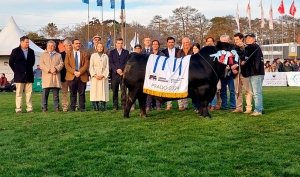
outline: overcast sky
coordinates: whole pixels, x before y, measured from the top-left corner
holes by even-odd
[[[28,31],[36,31],[49,23],[53,22],[60,28],[67,26],[71,27],[78,23],[86,22],[88,17],[88,5],[83,3],[82,0],[0,0],[0,28],[4,28],[12,15],[21,29]],[[132,21],[136,21],[146,26],[155,15],[160,15],[164,18],[171,16],[174,9],[183,6],[190,6],[197,9],[208,18],[212,18],[216,16],[235,15],[238,2],[239,6],[239,13],[240,17],[246,17],[246,10],[249,0],[145,0],[125,0],[126,18],[127,23],[131,23]],[[101,19],[101,7],[96,6],[96,0],[90,0],[90,18],[95,17]],[[104,14],[104,20],[109,19],[113,19],[114,15],[113,9],[110,9],[110,0],[103,0]],[[256,18],[260,17],[260,11],[259,4],[260,0],[251,0],[251,14],[252,18]],[[271,0],[262,0],[264,10],[265,18],[269,19],[269,11],[271,3]],[[279,14],[277,10],[281,0],[272,0],[274,17],[275,18],[279,16]],[[116,0],[116,8],[115,10],[116,20],[119,21],[121,4],[121,0]],[[285,12],[288,13],[292,0],[284,0],[285,8]],[[300,18],[300,4],[299,0],[296,0],[297,12],[295,17]]]

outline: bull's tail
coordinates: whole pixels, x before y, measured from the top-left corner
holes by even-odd
[[[124,76],[121,82],[121,99],[122,107],[123,111],[125,111],[127,99],[127,90],[125,84],[125,83],[124,79],[125,81]]]

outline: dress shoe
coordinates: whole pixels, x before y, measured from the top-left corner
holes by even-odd
[[[54,111],[57,113],[59,113],[61,111],[57,109],[57,110]]]
[[[63,109],[63,112],[67,112],[69,110],[67,109]]]
[[[216,109],[216,107],[215,106],[211,106],[210,111],[215,111]]]
[[[31,114],[35,113],[31,110],[29,111],[26,112],[30,114]]]
[[[148,106],[146,109],[146,112],[149,112],[150,110],[150,108]]]
[[[162,109],[159,107],[157,108],[155,109],[159,111]]]
[[[251,110],[247,110],[243,113],[246,114],[251,114],[253,112]]]
[[[235,113],[240,113],[244,112],[240,109],[236,109],[231,112]]]
[[[119,109],[117,108],[113,108],[114,111],[117,111]]]
[[[41,111],[45,114],[46,112],[47,114],[47,110],[46,110]]]
[[[261,116],[263,114],[259,112],[254,112],[250,115],[253,116]]]
[[[184,111],[186,109],[183,107],[179,107],[180,112],[181,111]]]
[[[22,114],[22,111],[18,111],[15,113],[19,114]]]
[[[233,111],[237,108],[230,108],[230,111]]]
[[[172,107],[167,107],[166,110],[168,111],[172,109]]]

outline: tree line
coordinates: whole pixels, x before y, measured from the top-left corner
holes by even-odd
[[[172,15],[168,17],[163,17],[160,15],[154,15],[148,26],[141,25],[139,22],[125,23],[126,29],[126,45],[127,49],[130,48],[130,42],[136,31],[140,37],[140,41],[141,43],[144,36],[149,36],[153,39],[157,39],[165,46],[167,36],[172,36],[177,40],[177,44],[180,45],[182,37],[185,36],[203,45],[204,45],[206,37],[210,36],[217,39],[224,34],[231,36],[238,32],[234,15],[228,15],[209,19],[198,10],[189,6],[175,8]],[[239,19],[240,23],[240,32],[243,33],[250,33],[249,32],[257,34],[259,44],[276,44],[282,42],[282,28],[283,30],[283,42],[294,42],[294,19],[295,21],[296,37],[300,32],[300,18],[294,18],[288,15],[285,15],[273,20],[274,29],[270,31],[268,24],[270,19],[265,19],[265,27],[261,29],[261,20],[258,18],[251,20],[251,30],[249,29],[247,17],[242,17]],[[35,32],[27,32],[27,35],[32,39],[39,39],[47,37],[54,38],[60,37],[63,38],[67,37],[78,38],[84,43],[88,42],[88,23],[81,23],[71,27],[66,27],[59,29],[54,23],[50,23]],[[109,36],[113,32],[114,24],[116,31],[116,37],[121,37],[121,26],[120,22],[108,19],[102,22],[97,17],[93,17],[89,24],[90,38],[95,35],[102,35],[102,26],[103,28],[103,33],[102,40],[105,44]]]

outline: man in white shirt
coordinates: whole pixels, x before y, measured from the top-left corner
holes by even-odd
[[[171,37],[168,37],[167,40],[167,48],[161,51],[161,52],[165,54],[166,57],[171,57],[175,58],[176,56],[176,55],[180,49],[176,48],[175,47],[175,38]],[[172,101],[168,101],[167,103],[167,107],[166,110],[171,110],[172,108]]]

